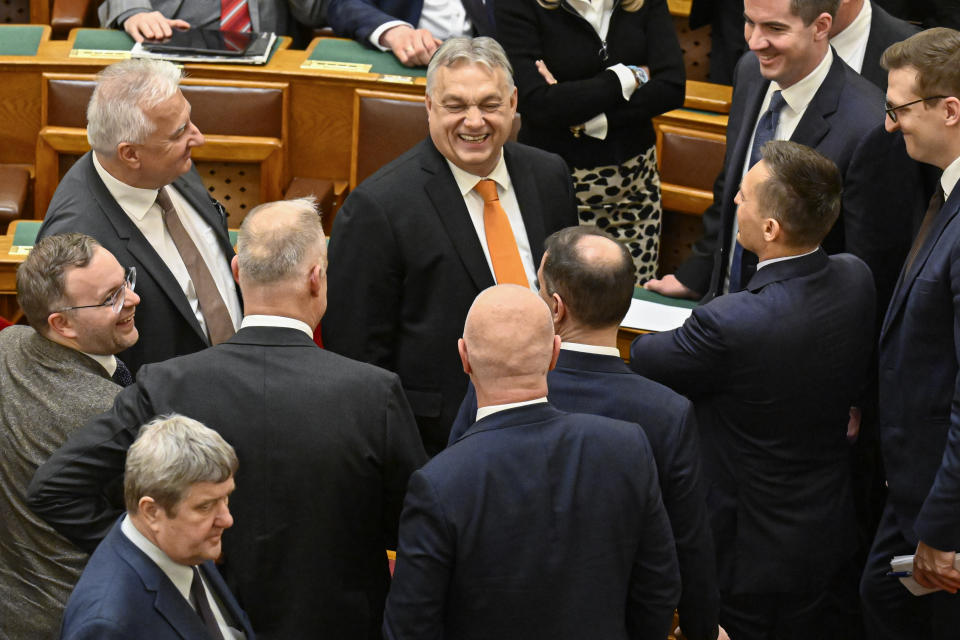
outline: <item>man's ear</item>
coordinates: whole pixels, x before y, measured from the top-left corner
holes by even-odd
[[[551,309],[551,314],[553,317],[555,328],[564,320],[568,314],[565,303],[558,293],[555,292],[551,295],[549,304],[548,305]]]
[[[763,238],[768,244],[779,239],[782,240],[783,229],[779,221],[774,218],[766,218],[763,222],[762,230]]]
[[[48,326],[51,331],[55,333],[71,340],[77,338],[77,333],[70,317],[66,313],[60,312],[54,312],[49,315],[47,319]]]
[[[956,97],[951,96],[943,99],[943,104],[946,115],[945,124],[948,126],[958,126],[960,123],[960,100]]]
[[[458,350],[463,368],[464,372],[469,376],[472,372],[469,360],[466,344],[463,338],[459,338],[458,341]]]
[[[311,295],[315,296],[319,295],[322,289],[322,285],[325,277],[326,277],[324,269],[318,264],[314,264],[308,275],[309,287]]]
[[[128,142],[122,142],[117,145],[116,155],[117,159],[131,169],[139,169],[141,166],[141,160],[138,146]]]
[[[812,25],[814,28],[815,32],[814,36],[815,40],[821,40],[828,39],[830,30],[832,26],[833,19],[829,13],[823,12],[813,21]]]
[[[162,515],[166,515],[163,509],[151,496],[142,496],[138,502],[138,513],[151,530],[155,531],[155,527],[157,526]]]
[[[231,261],[230,265],[233,278],[238,285],[239,283],[238,257],[238,256],[234,255]]]
[[[561,337],[558,335],[554,335],[553,348],[553,352],[551,361],[548,370],[551,371],[554,369],[557,363],[560,352],[561,346]]]

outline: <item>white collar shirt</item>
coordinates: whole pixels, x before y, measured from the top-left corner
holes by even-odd
[[[313,338],[313,330],[303,321],[293,318],[282,316],[253,314],[245,316],[241,324],[241,328],[254,327],[275,327],[296,329]]]
[[[587,344],[570,342],[561,342],[561,349],[570,351],[609,356],[620,357],[620,353],[618,349],[614,347]]]
[[[477,421],[496,413],[510,409],[536,404],[545,403],[549,400],[545,397],[519,402],[496,405],[490,405],[483,407],[477,408],[476,421]]]
[[[872,6],[870,0],[865,0],[856,18],[842,31],[830,39],[830,43],[843,60],[858,73],[861,73],[871,26],[872,16]]]
[[[424,0],[420,16],[416,28],[425,29],[438,39],[443,40],[458,36],[471,35],[473,31],[473,26],[462,3],[457,0]],[[382,34],[391,28],[402,25],[414,26],[402,20],[390,20],[378,26],[369,37],[370,44],[383,51],[388,51],[389,47],[381,46],[380,41]]]

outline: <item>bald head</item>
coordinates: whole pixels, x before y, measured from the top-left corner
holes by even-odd
[[[499,285],[485,290],[475,299],[466,319],[463,341],[472,375],[478,385],[491,383],[524,384],[523,379],[544,380],[553,359],[554,330],[550,314],[544,302],[529,289],[514,285]]]

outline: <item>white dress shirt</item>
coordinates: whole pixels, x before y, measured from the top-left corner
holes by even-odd
[[[820,248],[818,247],[806,253],[774,258],[758,262],[757,267],[757,271],[769,265],[794,259],[797,259],[814,253]]]
[[[951,162],[944,170],[940,180],[941,186],[944,192],[945,200],[949,198],[952,191],[960,179],[960,156]]]
[[[121,523],[121,532],[161,570],[170,580],[178,591],[185,599],[191,607],[195,609],[190,596],[190,590],[194,574],[191,566],[182,565],[175,562],[163,551],[141,533],[130,520],[129,515],[125,515]],[[244,640],[247,636],[241,631],[229,626],[226,622],[220,607],[213,595],[212,589],[201,571],[201,577],[203,581],[208,602],[222,634],[225,639]]]
[[[241,324],[241,328],[252,327],[278,327],[296,329],[301,331],[308,335],[312,341],[314,333],[306,323],[297,319],[283,316],[253,314],[245,316]]]
[[[116,356],[112,355],[90,354],[92,353],[80,352],[94,360],[104,368],[111,379],[116,370],[117,366]]]
[[[438,39],[443,40],[454,37],[472,34],[473,26],[462,3],[457,0],[424,0],[419,20],[416,28],[425,29]],[[391,50],[380,44],[380,38],[384,32],[396,26],[405,25],[413,28],[413,25],[401,20],[391,20],[380,25],[371,33],[369,40],[372,45],[383,51]]]
[[[830,70],[833,60],[832,50],[828,48],[826,54],[819,64],[805,77],[786,89],[782,89],[776,81],[770,82],[758,113],[746,151],[741,178],[750,170],[749,161],[757,126],[760,120],[769,107],[772,95],[775,91],[780,90],[785,103],[780,112],[778,123],[773,139],[780,140],[789,140]],[[734,215],[732,236],[726,273],[722,291],[729,292],[730,267],[734,254],[734,248],[737,242],[738,222]]]
[[[499,162],[489,176],[479,177],[466,171],[447,161],[465,203],[479,240],[492,276],[496,280],[486,239],[483,213],[484,205],[483,199],[474,189],[479,180],[485,178],[492,179],[496,184],[501,205],[508,217],[530,288],[536,292],[536,265],[534,265],[532,252],[508,169],[501,149]]]
[[[604,346],[570,342],[561,342],[561,349],[571,351],[601,355],[613,356],[619,358],[621,354],[617,348]]]
[[[865,0],[856,18],[842,31],[830,39],[830,43],[834,48],[839,56],[852,68],[858,73],[861,73],[868,41],[872,18],[872,6],[870,0]]]
[[[113,198],[154,249],[170,271],[182,290],[202,329],[206,332],[206,325],[193,284],[182,258],[164,224],[160,207],[156,202],[158,190],[133,187],[122,182],[110,174],[99,162],[96,153],[92,153],[93,165]],[[167,191],[185,228],[201,254],[225,303],[235,328],[239,327],[242,316],[241,306],[229,264],[217,241],[215,232],[200,216],[188,201],[171,185]]]
[[[547,397],[543,397],[526,401],[496,405],[490,405],[483,407],[477,408],[476,421],[477,421],[501,411],[524,406],[548,402]]]

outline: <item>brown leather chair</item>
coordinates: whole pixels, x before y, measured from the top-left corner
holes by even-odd
[[[660,123],[657,127],[658,156],[663,204],[664,209],[684,213],[700,215],[713,202],[713,184],[723,165],[726,141],[724,135]]]
[[[223,203],[229,214],[228,226],[237,227],[248,210],[261,202],[280,199],[286,179],[287,121],[289,88],[287,83],[246,82],[186,78],[180,85],[192,108],[192,120],[204,135],[207,142],[191,151],[197,168],[212,194]],[[43,74],[41,128],[37,141],[35,207],[35,218],[43,217],[60,179],[75,159],[89,149],[86,137],[86,108],[95,83],[93,75]]]

